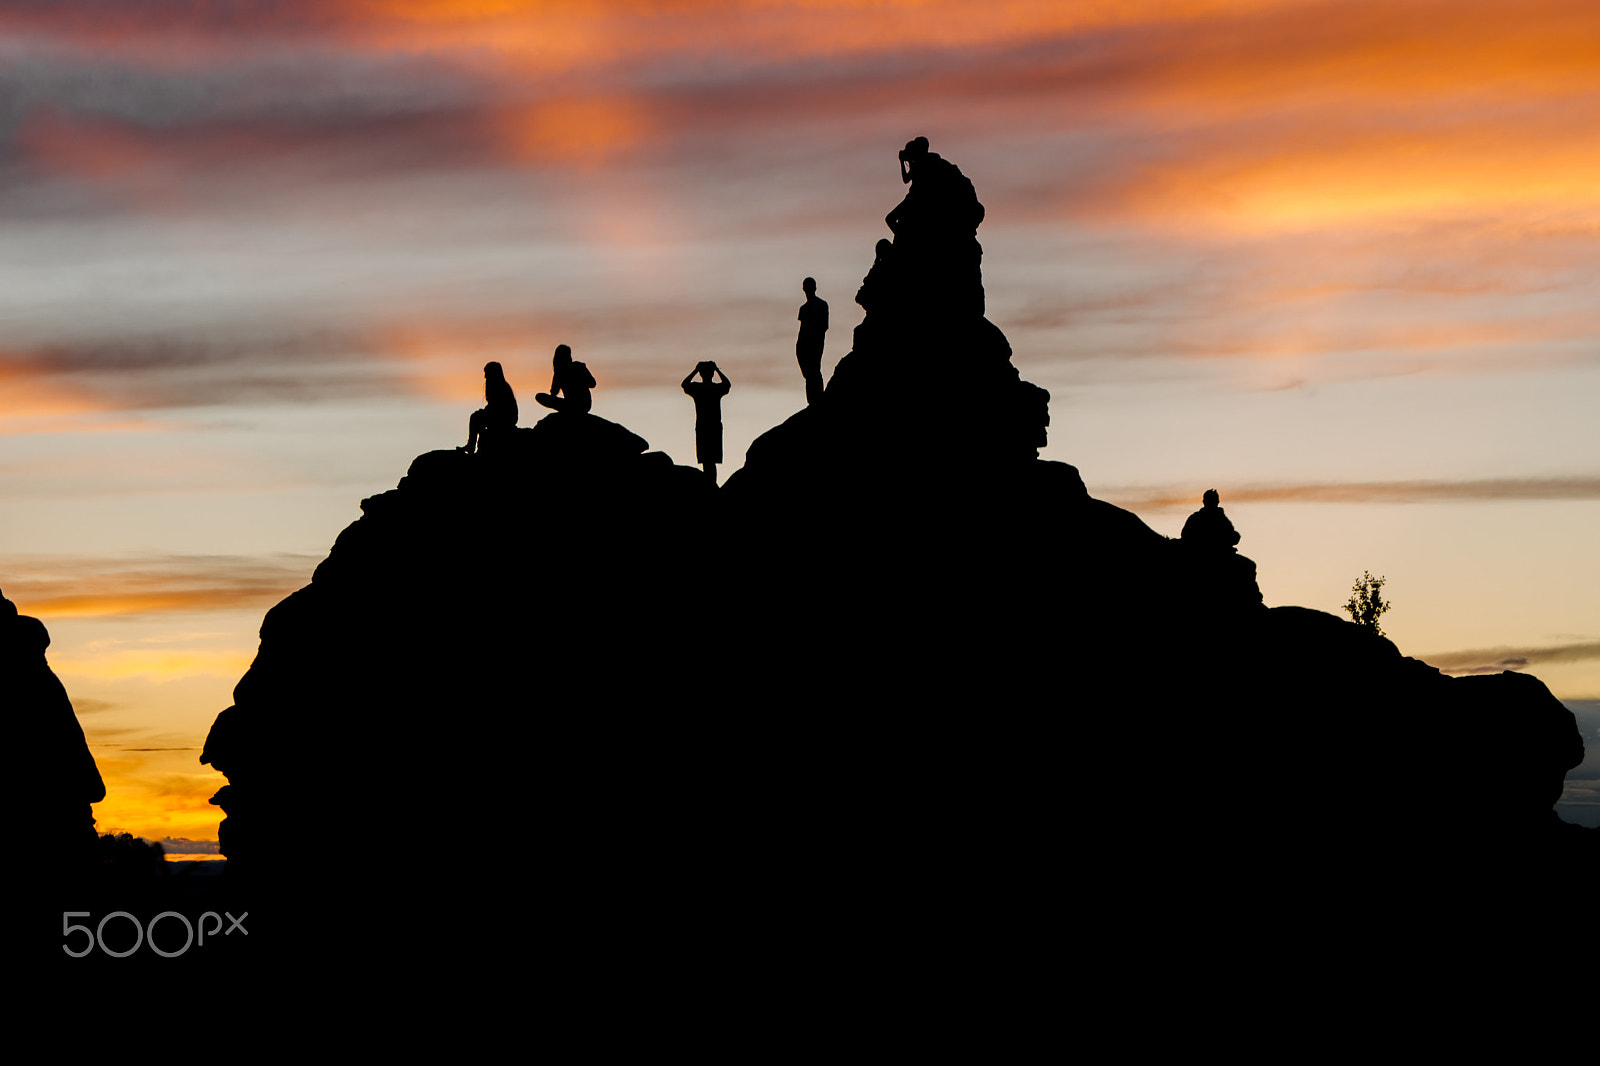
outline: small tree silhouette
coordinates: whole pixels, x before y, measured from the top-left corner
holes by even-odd
[[[1383,576],[1375,577],[1365,570],[1361,579],[1353,586],[1351,597],[1345,605],[1345,609],[1357,625],[1369,627],[1379,635],[1384,635],[1379,620],[1380,616],[1391,608],[1391,604],[1382,598],[1381,589],[1386,580]]]

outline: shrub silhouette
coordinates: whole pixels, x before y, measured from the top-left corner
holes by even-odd
[[[1356,624],[1370,628],[1379,635],[1384,635],[1379,620],[1380,616],[1391,608],[1391,604],[1382,598],[1381,590],[1386,580],[1383,576],[1375,577],[1365,570],[1362,577],[1352,588],[1352,594],[1344,607]]]

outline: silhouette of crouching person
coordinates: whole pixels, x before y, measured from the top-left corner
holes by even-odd
[[[716,464],[722,462],[722,425],[720,415],[720,400],[731,390],[731,383],[713,361],[701,361],[681,383],[682,390],[694,400],[696,411],[696,455],[705,472],[716,482]],[[698,373],[700,381],[693,380]],[[713,381],[713,374],[720,380]]]
[[[518,406],[512,389],[504,376],[502,366],[497,362],[489,362],[484,366],[486,406],[473,412],[469,419],[469,438],[467,443],[458,449],[472,455],[489,439],[515,428],[518,418]]]
[[[550,392],[536,394],[537,403],[558,412],[573,413],[588,413],[592,405],[591,391],[597,384],[584,363],[572,360],[571,348],[562,343],[555,350],[553,360],[553,374]]]

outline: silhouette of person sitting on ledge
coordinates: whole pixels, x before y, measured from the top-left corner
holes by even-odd
[[[707,474],[716,482],[716,464],[722,462],[722,425],[720,415],[720,400],[731,390],[731,382],[713,361],[701,361],[682,382],[682,390],[695,401],[696,415],[696,449],[697,459]],[[693,381],[697,373],[702,377],[700,381]],[[713,373],[721,380],[712,381]]]
[[[570,347],[562,343],[555,350],[553,360],[553,374],[550,392],[536,394],[537,403],[558,412],[573,413],[588,413],[592,405],[591,389],[597,385],[585,364],[572,359]]]
[[[816,281],[808,276],[801,284],[807,300],[799,309],[798,317],[800,327],[796,345],[797,360],[805,381],[807,404],[814,405],[821,401],[825,388],[821,373],[821,365],[826,333],[829,327],[828,304],[816,296]]]
[[[1181,541],[1197,548],[1234,552],[1241,538],[1219,504],[1219,494],[1213,489],[1207,489],[1203,495],[1203,505],[1201,509],[1191,514],[1186,521],[1181,533]]]
[[[467,443],[457,450],[473,455],[486,440],[514,428],[518,420],[518,408],[514,393],[504,376],[502,366],[497,362],[489,362],[484,366],[486,406],[473,412],[469,420],[469,438]]]

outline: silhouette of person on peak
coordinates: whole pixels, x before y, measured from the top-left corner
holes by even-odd
[[[570,347],[562,343],[555,350],[553,360],[553,374],[550,392],[536,394],[537,403],[558,412],[571,413],[588,413],[592,405],[591,389],[597,385],[585,364],[572,359]]]
[[[798,318],[800,325],[796,346],[797,361],[805,381],[807,404],[814,405],[821,401],[825,387],[821,373],[821,362],[825,341],[825,335],[829,327],[828,304],[816,296],[816,281],[808,276],[801,284],[807,300],[799,309]]]
[[[931,151],[926,137],[917,137],[907,143],[898,155],[902,182],[912,186],[906,197],[886,215],[885,221],[898,240],[907,233],[944,231],[952,235],[974,236],[985,215],[983,205],[977,200],[975,188],[956,166]]]
[[[484,366],[486,406],[473,412],[469,420],[469,440],[457,450],[473,454],[488,440],[514,428],[518,420],[518,406],[512,389],[506,380],[500,363],[491,361]]]
[[[1215,489],[1207,489],[1203,495],[1203,507],[1189,516],[1181,532],[1181,541],[1199,548],[1234,552],[1241,538],[1219,504],[1220,498]]]
[[[696,448],[697,460],[715,484],[716,478],[716,464],[722,462],[722,425],[720,415],[720,401],[731,389],[731,382],[713,361],[701,361],[682,382],[682,390],[694,400],[696,411]],[[698,373],[700,381],[693,380]],[[713,375],[720,379],[713,382]]]

